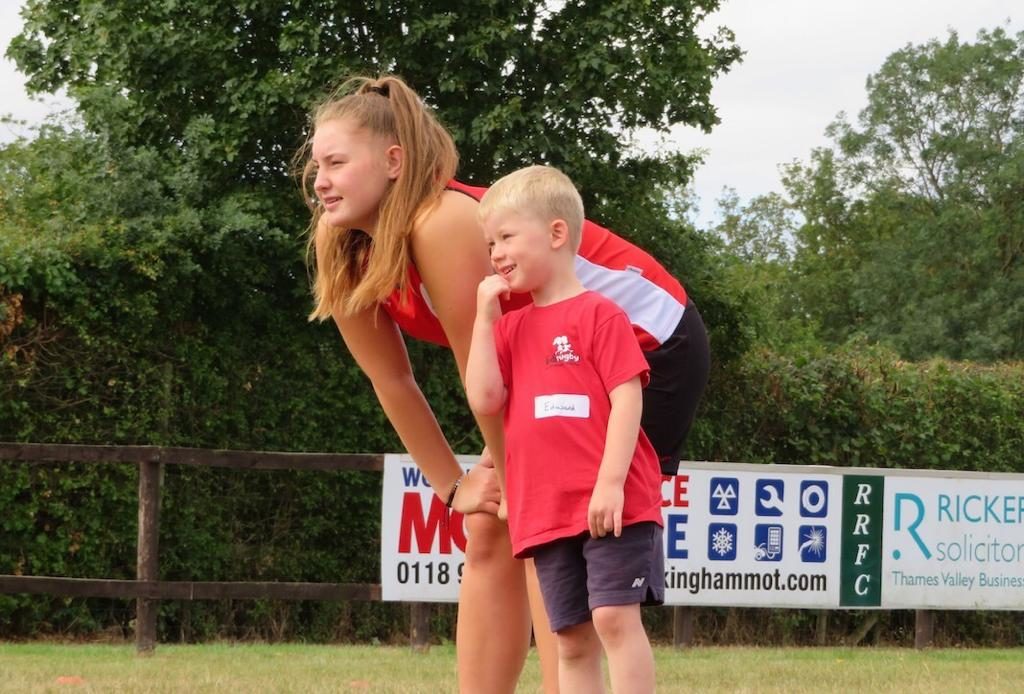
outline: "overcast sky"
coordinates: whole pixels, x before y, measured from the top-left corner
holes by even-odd
[[[700,222],[709,223],[715,216],[715,202],[725,185],[736,189],[743,199],[781,189],[777,165],[797,159],[806,160],[812,148],[827,144],[823,129],[843,110],[853,119],[865,104],[865,77],[879,69],[886,56],[909,43],[920,44],[932,38],[946,38],[948,28],[957,31],[962,40],[973,40],[979,30],[1007,25],[1013,34],[1023,30],[1021,3],[1007,0],[726,0],[721,10],[708,21],[706,28],[723,25],[732,29],[745,52],[744,62],[717,82],[711,97],[723,122],[709,136],[683,128],[673,134],[672,143],[684,149],[702,148],[708,151],[704,166],[697,172],[694,185],[701,207]],[[23,91],[24,79],[7,59],[0,64],[0,111],[34,123],[67,103],[49,96],[41,103],[30,101]],[[0,46],[5,47],[21,28],[18,0],[0,0]],[[0,142],[9,141],[22,131],[0,124]]]
[[[717,82],[711,95],[722,122],[707,136],[694,129],[680,130],[674,141],[686,149],[697,147],[709,150],[704,166],[697,172],[694,185],[700,199],[702,220],[712,219],[723,185],[735,188],[743,199],[781,189],[777,165],[797,159],[806,160],[812,148],[829,143],[823,131],[841,110],[853,119],[866,104],[865,83],[867,76],[877,71],[887,56],[908,44],[921,44],[932,38],[944,39],[952,28],[963,41],[973,41],[979,30],[1007,25],[1014,34],[1022,30],[1023,3],[1004,0],[795,0],[727,0],[708,24],[727,26],[735,32],[738,44],[746,51],[744,62]]]

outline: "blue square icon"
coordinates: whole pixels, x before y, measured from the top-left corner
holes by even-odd
[[[755,514],[759,516],[781,516],[783,512],[784,490],[784,483],[782,479],[760,479],[756,481],[755,494]]]
[[[783,552],[783,526],[776,524],[756,524],[755,529],[755,537],[754,560],[759,561],[770,561],[777,562],[782,560]]]
[[[731,477],[712,477],[710,481],[710,506],[709,510],[712,515],[736,515],[738,510],[739,482],[737,478]]]
[[[828,508],[828,482],[824,480],[803,480],[800,485],[800,517],[823,518],[827,516]]]
[[[801,561],[805,562],[822,563],[826,561],[827,539],[827,530],[826,526],[808,525],[800,525],[799,530],[799,545],[798,549]]]
[[[708,523],[708,559],[714,561],[731,561],[736,559],[737,551],[737,525],[730,523]]]

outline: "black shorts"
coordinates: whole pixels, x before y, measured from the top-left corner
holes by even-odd
[[[662,527],[652,522],[640,522],[623,528],[620,538],[610,535],[595,539],[588,533],[553,541],[534,549],[533,556],[545,607],[552,632],[591,621],[591,611],[599,607],[618,605],[659,605],[664,603],[664,552]]]
[[[693,301],[688,301],[682,319],[670,337],[657,349],[645,353],[650,369],[650,382],[643,391],[643,412],[641,424],[659,457],[663,474],[676,474],[681,453],[707,382],[710,368],[710,352],[706,330],[702,319]]]

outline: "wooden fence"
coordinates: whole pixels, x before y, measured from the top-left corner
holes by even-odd
[[[137,564],[136,580],[0,575],[0,594],[41,594],[54,596],[135,599],[137,606],[135,633],[136,650],[145,655],[155,650],[158,600],[243,599],[372,601],[381,600],[380,584],[284,582],[238,582],[160,581],[158,561],[162,466],[166,464],[199,466],[249,470],[383,471],[384,454],[342,454],[216,450],[171,447],[14,443],[0,442],[0,462],[71,462],[136,464],[139,470]],[[429,641],[430,604],[411,603],[410,638],[414,647],[423,648]],[[676,646],[689,646],[693,639],[693,609],[685,607],[673,607],[673,641]],[[918,609],[915,634],[915,647],[922,648],[931,644],[933,632],[933,613]],[[819,611],[818,638],[822,641],[827,627],[827,610]],[[877,612],[870,612],[862,636],[878,621]]]
[[[108,446],[14,443],[0,443],[0,461],[48,462],[129,463],[139,467],[137,565],[137,580],[88,579],[57,577],[0,575],[0,593],[24,593],[63,596],[135,599],[137,603],[135,638],[137,651],[152,652],[156,643],[158,600],[245,599],[371,601],[380,599],[380,585],[335,583],[159,581],[158,554],[162,466],[168,464],[251,470],[308,470],[327,471],[342,470],[383,471],[383,455],[229,451],[147,446]],[[420,628],[417,637],[424,642],[427,637]],[[418,606],[414,611],[414,626],[417,622]]]

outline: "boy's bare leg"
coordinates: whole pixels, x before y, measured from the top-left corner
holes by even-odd
[[[491,515],[480,513],[466,516],[467,540],[466,557],[460,593],[456,640],[459,689],[462,694],[514,693],[529,647],[530,637],[530,618],[523,561],[513,558],[507,525]]]
[[[613,694],[652,694],[655,690],[655,673],[653,653],[641,619],[641,613],[639,604],[599,607],[592,611],[594,627],[608,657],[609,672]]]
[[[540,588],[535,565],[532,559],[525,560],[527,588],[533,624],[533,632],[540,660],[543,688],[545,694],[559,694],[558,653],[558,641],[556,635],[551,631]]]
[[[558,667],[560,690],[568,693],[587,692],[604,693],[604,681],[601,669],[601,642],[594,628],[594,624],[590,621],[561,630],[557,634],[559,660]]]

